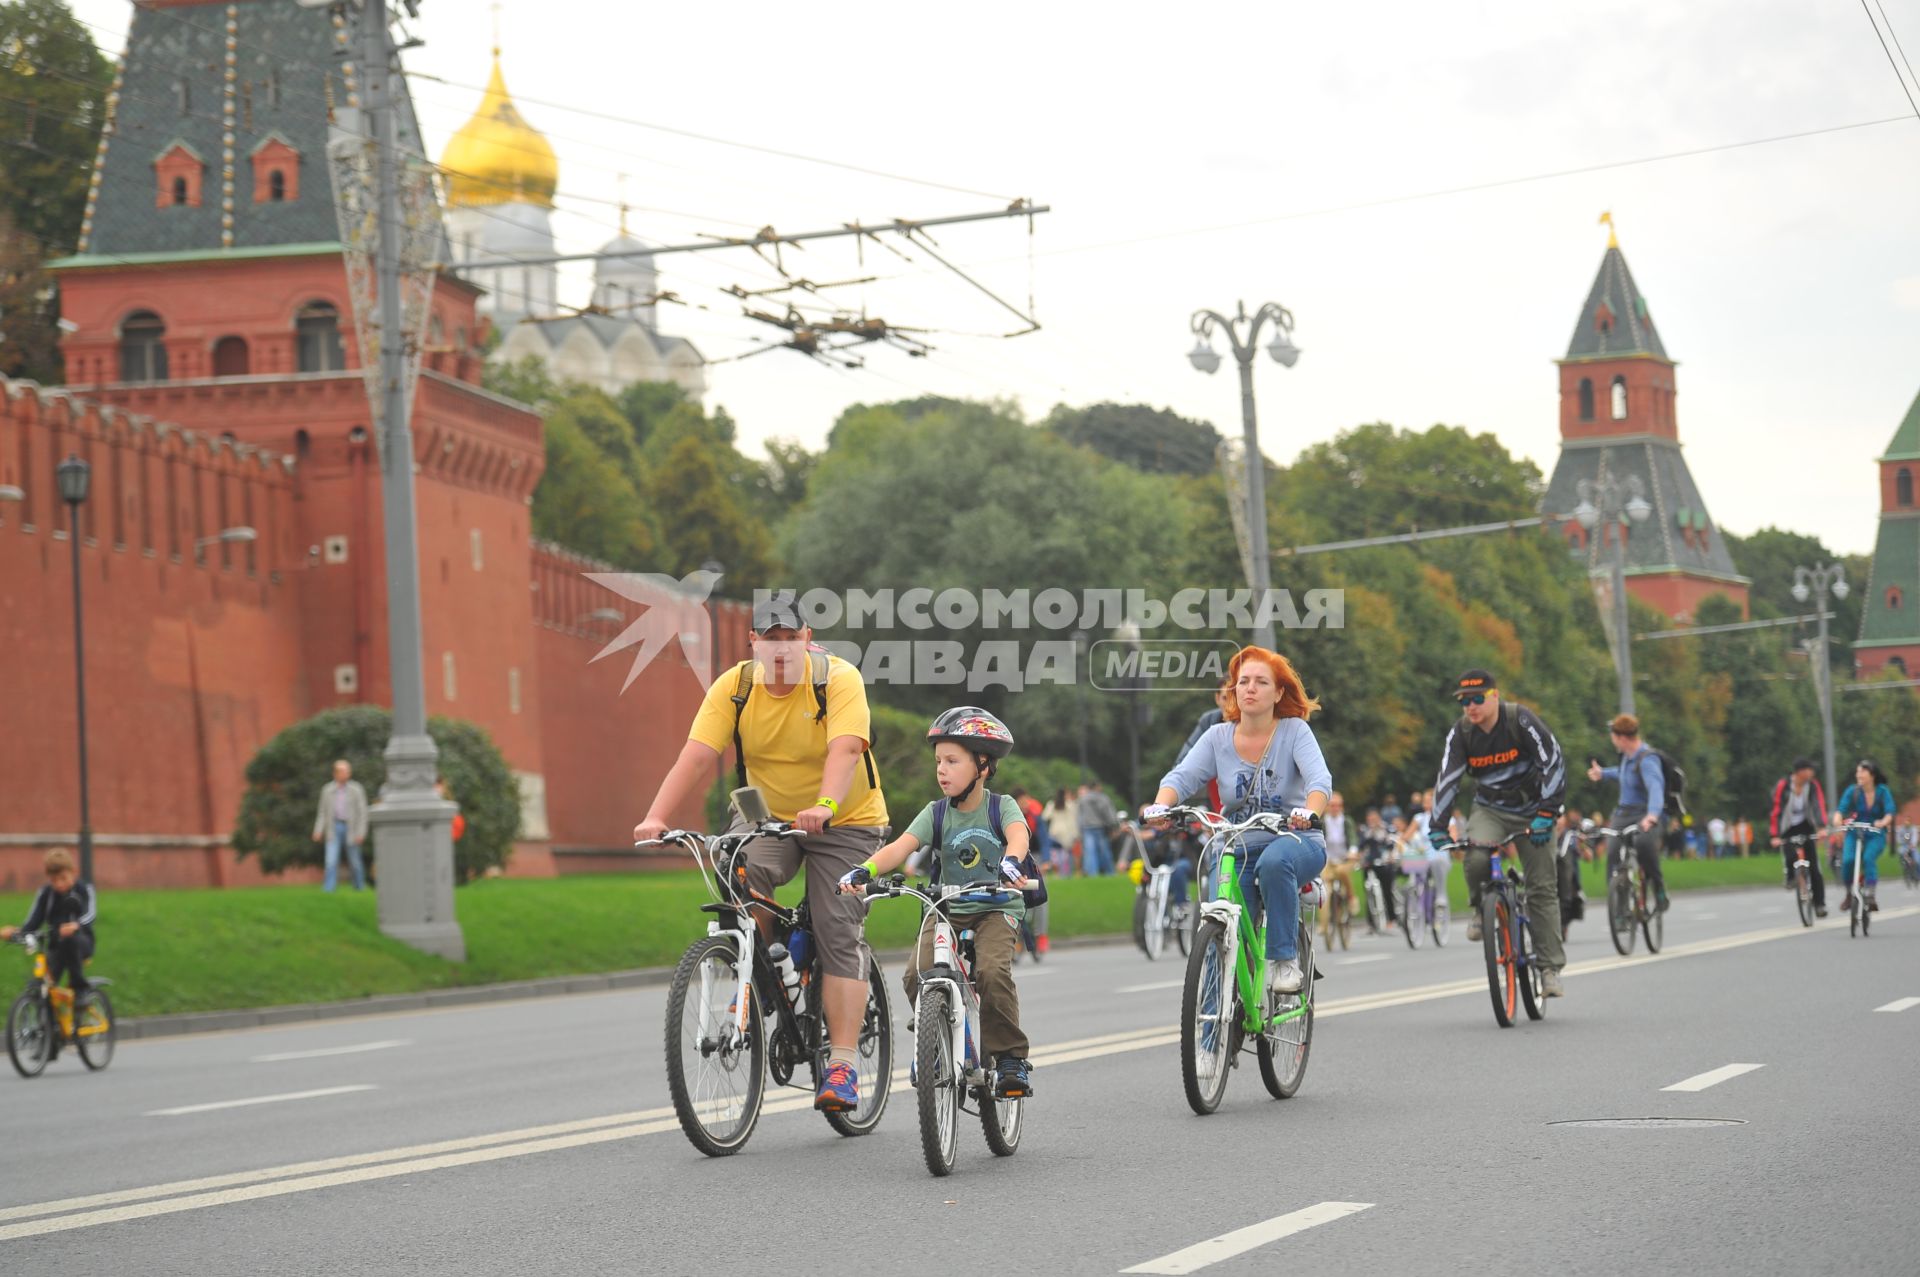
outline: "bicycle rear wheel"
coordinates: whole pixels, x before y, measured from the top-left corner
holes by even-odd
[[[79,1053],[88,1070],[97,1071],[106,1068],[113,1058],[117,1033],[117,1028],[108,994],[103,989],[93,988],[76,999],[75,1028]]]
[[[1536,947],[1533,943],[1530,926],[1515,922],[1516,945],[1520,968],[1518,982],[1520,998],[1527,1017],[1531,1021],[1541,1020],[1544,1016],[1546,1003],[1542,981],[1544,970]]]
[[[1151,961],[1155,954],[1148,946],[1147,932],[1149,924],[1147,891],[1142,888],[1136,891],[1132,921],[1132,931],[1135,944]]]
[[[1263,1081],[1270,1093],[1277,1099],[1290,1098],[1296,1093],[1304,1075],[1310,1053],[1313,1019],[1312,992],[1314,969],[1310,928],[1303,920],[1298,940],[1298,952],[1305,979],[1299,996],[1279,998],[1272,1012],[1277,1015],[1300,1011],[1296,1017],[1278,1025],[1269,1025],[1256,1042],[1256,1049]]]
[[[929,1172],[938,1178],[951,1174],[957,1155],[958,1122],[963,1081],[960,1062],[953,1058],[950,992],[944,983],[928,983],[921,987],[915,1013],[916,1085],[922,1150]]]
[[[1630,956],[1634,948],[1636,923],[1633,907],[1634,897],[1625,873],[1617,872],[1610,877],[1607,897],[1608,919],[1611,938],[1617,953],[1623,956]]]
[[[1431,932],[1437,947],[1444,947],[1449,938],[1451,921],[1451,906],[1444,887],[1436,888],[1431,927]]]
[[[1342,885],[1329,905],[1330,911],[1330,949],[1333,939],[1337,939],[1340,949],[1350,949],[1352,899],[1350,891]]]
[[[1512,920],[1505,900],[1499,892],[1489,888],[1482,897],[1482,937],[1491,997],[1495,1016],[1500,1027],[1511,1027],[1515,1021],[1517,997],[1517,978],[1514,960],[1514,942],[1511,928]]]
[[[980,1098],[980,1113],[985,1139],[990,1149],[996,1156],[1005,1157],[1011,1156],[1017,1151],[1023,1127],[1024,1098],[1001,1099],[994,1096],[990,1072],[989,1081]]]
[[[823,1114],[830,1126],[843,1136],[856,1137],[868,1133],[876,1127],[884,1113],[889,1098],[893,1066],[890,1001],[883,973],[870,950],[866,955],[869,995],[856,1049],[860,1087],[860,1105],[851,1112],[828,1111]]]
[[[1414,888],[1412,884],[1403,882],[1396,888],[1402,927],[1409,949],[1419,949],[1424,941],[1426,928],[1422,925],[1416,925],[1416,921],[1424,912],[1422,899],[1423,893]]]
[[[1664,940],[1664,913],[1658,909],[1657,904],[1650,908],[1648,902],[1648,890],[1646,882],[1642,880],[1637,895],[1637,907],[1647,948],[1650,954],[1659,952]]]
[[[1367,907],[1367,920],[1370,935],[1378,935],[1384,931],[1385,911],[1383,890],[1377,877],[1369,875],[1366,885]]]
[[[1184,979],[1181,1020],[1181,1060],[1183,1087],[1190,1106],[1199,1115],[1214,1113],[1223,1097],[1237,1044],[1239,1008],[1235,973],[1228,963],[1228,938],[1225,926],[1218,919],[1208,918],[1201,922]]]
[[[1189,956],[1192,949],[1197,907],[1191,898],[1186,904],[1174,908],[1182,911],[1173,925],[1180,953],[1183,958]]]
[[[1796,901],[1800,919],[1804,927],[1812,927],[1814,919],[1813,908],[1808,876],[1804,870],[1796,870]]]
[[[32,1078],[43,1071],[50,1057],[53,1027],[51,1016],[44,999],[31,993],[23,993],[11,1005],[6,1024],[8,1053],[15,1069],[23,1077]]]
[[[665,1048],[669,1087],[676,1115],[687,1138],[703,1153],[717,1158],[738,1152],[752,1135],[763,1103],[766,1078],[762,1024],[758,997],[749,988],[745,1035],[741,1038],[736,1011],[730,1008],[737,986],[737,954],[732,940],[723,936],[709,936],[688,947],[673,975],[667,1004]]]

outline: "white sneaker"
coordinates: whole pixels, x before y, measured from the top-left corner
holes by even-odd
[[[1293,959],[1278,960],[1273,967],[1270,975],[1269,986],[1271,991],[1276,994],[1291,996],[1299,994],[1304,984],[1304,973],[1298,961]]]
[[[1477,941],[1482,938],[1482,930],[1479,916],[1475,914],[1468,919],[1466,938],[1469,942]]]

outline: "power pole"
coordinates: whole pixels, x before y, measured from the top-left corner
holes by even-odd
[[[420,949],[464,962],[464,938],[455,917],[451,821],[455,807],[436,795],[437,750],[426,728],[413,457],[410,423],[409,335],[403,318],[401,253],[403,214],[399,185],[396,95],[397,58],[388,45],[388,0],[364,0],[359,61],[364,87],[365,145],[370,152],[373,181],[373,279],[376,293],[379,373],[371,399],[380,441],[390,677],[393,700],[392,734],[385,753],[388,777],[368,817],[377,834],[379,924],[382,932]]]

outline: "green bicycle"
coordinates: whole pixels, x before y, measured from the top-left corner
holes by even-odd
[[[1296,995],[1270,995],[1264,977],[1266,926],[1247,905],[1240,887],[1236,864],[1238,843],[1247,833],[1259,831],[1298,836],[1281,816],[1265,812],[1237,825],[1202,807],[1170,807],[1165,814],[1172,820],[1197,823],[1208,837],[1219,840],[1219,895],[1201,906],[1202,917],[1193,941],[1184,983],[1181,1019],[1181,1055],[1184,1090],[1190,1106],[1201,1116],[1215,1112],[1224,1096],[1229,1073],[1250,1038],[1258,1057],[1262,1078],[1271,1095],[1282,1100],[1295,1094],[1304,1075],[1311,1047],[1314,973],[1311,914],[1321,898],[1317,881],[1302,892],[1297,956],[1306,979]]]

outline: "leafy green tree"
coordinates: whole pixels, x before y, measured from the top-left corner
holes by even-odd
[[[1186,418],[1168,409],[1156,409],[1144,405],[1103,402],[1081,407],[1056,406],[1044,422],[1044,427],[1069,443],[1086,446],[1108,458],[1147,473],[1209,475],[1215,472],[1219,432],[1210,424]]]
[[[534,493],[531,523],[535,535],[629,571],[655,568],[660,547],[659,536],[648,517],[647,511],[627,474],[595,446],[583,429],[564,413],[550,416],[545,427],[546,470]]]
[[[46,386],[62,383],[64,371],[58,350],[57,308],[51,280],[42,269],[42,256],[39,245],[13,229],[5,212],[0,212],[0,375],[35,380]]]
[[[391,735],[391,716],[385,708],[361,705],[328,710],[284,729],[264,745],[246,767],[247,785],[234,826],[233,845],[238,857],[257,856],[266,872],[277,874],[293,867],[320,867],[325,849],[311,837],[320,788],[330,779],[332,762],[344,758],[352,765],[354,777],[375,801],[386,779],[384,751]],[[455,875],[461,884],[506,864],[520,831],[521,811],[517,779],[485,731],[469,722],[431,717],[427,728],[439,751],[438,769],[466,820],[465,835],[455,843]],[[377,833],[370,830],[367,851],[370,862],[377,857]]]
[[[529,355],[511,363],[488,362],[483,366],[482,383],[485,389],[537,409],[560,396],[564,388],[554,381],[545,365],[537,356]]]
[[[98,140],[105,118],[105,95],[113,77],[110,65],[64,0],[13,0],[0,4],[0,138],[7,157],[0,167],[0,211],[49,258],[76,249]]]
[[[726,469],[727,462],[739,455],[690,431],[667,444],[664,432],[650,440],[642,497],[659,520],[662,535],[653,560],[658,570],[681,577],[709,561],[718,561],[725,570],[724,592],[736,597],[769,583],[772,553],[771,535]]]
[[[1544,491],[1543,479],[1533,463],[1512,457],[1492,434],[1473,434],[1460,427],[1437,425],[1423,432],[1400,431],[1383,422],[1358,427],[1304,450],[1296,462],[1276,477],[1283,505],[1303,513],[1309,530],[1330,540],[1391,534],[1418,528],[1442,528],[1534,515]]]

